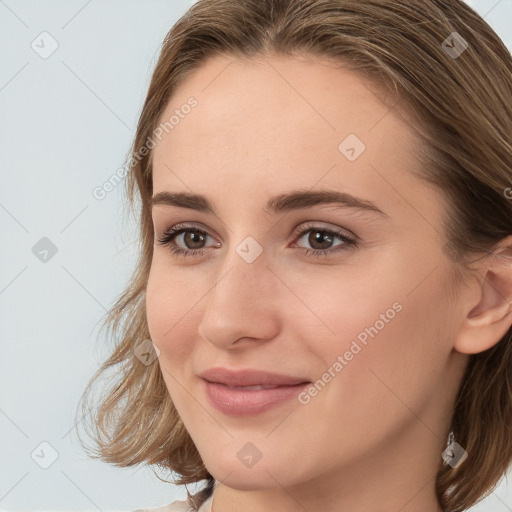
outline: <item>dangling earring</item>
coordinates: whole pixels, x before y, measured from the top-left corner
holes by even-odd
[[[467,452],[456,442],[453,431],[449,433],[446,449],[442,452],[442,457],[444,461],[443,465],[449,464],[452,468],[456,468],[465,461],[468,456]]]

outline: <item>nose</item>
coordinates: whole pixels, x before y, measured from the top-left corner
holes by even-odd
[[[237,348],[247,343],[256,340],[268,340],[274,338],[279,331],[280,324],[278,303],[279,287],[283,287],[273,270],[268,267],[264,253],[251,263],[247,262],[233,250],[230,257],[226,258],[215,275],[215,281],[206,296],[203,303],[204,311],[198,329],[199,335],[217,347],[222,349]]]

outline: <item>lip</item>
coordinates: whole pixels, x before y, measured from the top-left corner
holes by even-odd
[[[200,374],[201,378],[209,382],[223,384],[229,387],[242,386],[270,385],[275,386],[292,386],[303,383],[311,383],[307,378],[296,377],[255,369],[232,370],[222,367],[213,367]]]
[[[212,406],[224,414],[231,416],[247,416],[262,413],[298,396],[301,391],[311,384],[307,379],[272,373],[260,370],[244,370],[234,371],[218,367],[207,370],[200,375],[203,380],[205,392]],[[233,389],[239,386],[273,386],[272,388],[251,390]]]
[[[262,413],[283,403],[292,399],[297,398],[298,394],[311,384],[309,383],[304,383],[291,386],[279,386],[271,389],[251,390],[242,390],[230,388],[223,384],[210,382],[203,380],[206,394],[212,406],[224,414],[230,416],[248,416]]]

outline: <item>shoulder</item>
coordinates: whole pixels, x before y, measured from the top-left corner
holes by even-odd
[[[178,500],[173,502],[168,505],[162,507],[150,509],[137,509],[132,512],[212,512],[210,507],[212,499],[211,497],[203,503],[197,511],[190,499],[182,500]]]
[[[192,507],[192,503],[188,500],[178,500],[173,502],[168,505],[162,507],[149,509],[137,509],[132,512],[195,512],[195,508]]]

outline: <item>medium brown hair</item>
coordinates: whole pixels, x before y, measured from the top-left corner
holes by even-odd
[[[196,495],[200,504],[211,494],[213,481],[170,398],[158,364],[144,365],[133,354],[140,341],[150,338],[146,319],[145,290],[151,264],[154,238],[150,201],[152,193],[152,150],[146,150],[169,99],[184,78],[211,57],[221,55],[252,59],[276,53],[292,57],[299,54],[328,59],[349,67],[384,94],[382,100],[394,105],[397,97],[412,128],[421,135],[422,147],[417,149],[422,161],[420,178],[439,187],[448,203],[444,224],[446,242],[443,247],[457,269],[467,269],[470,254],[485,252],[512,233],[512,202],[504,192],[512,183],[512,56],[494,30],[473,10],[461,0],[199,0],[184,14],[166,35],[141,113],[128,161],[127,192],[131,209],[140,198],[140,257],[128,287],[119,297],[104,322],[109,338],[116,341],[111,354],[91,379],[82,398],[89,398],[93,382],[112,371],[112,384],[100,398],[91,423],[95,448],[91,456],[122,467],[145,463],[177,473],[176,484],[188,484],[207,479],[208,486]],[[440,464],[435,482],[439,501],[447,512],[465,511],[492,492],[512,462],[512,328],[491,349],[471,355],[454,404],[451,429],[458,443],[468,452],[468,459],[456,468]],[[452,43],[455,31],[469,44],[461,56],[450,54],[444,41]],[[81,411],[90,411],[86,401]]]

